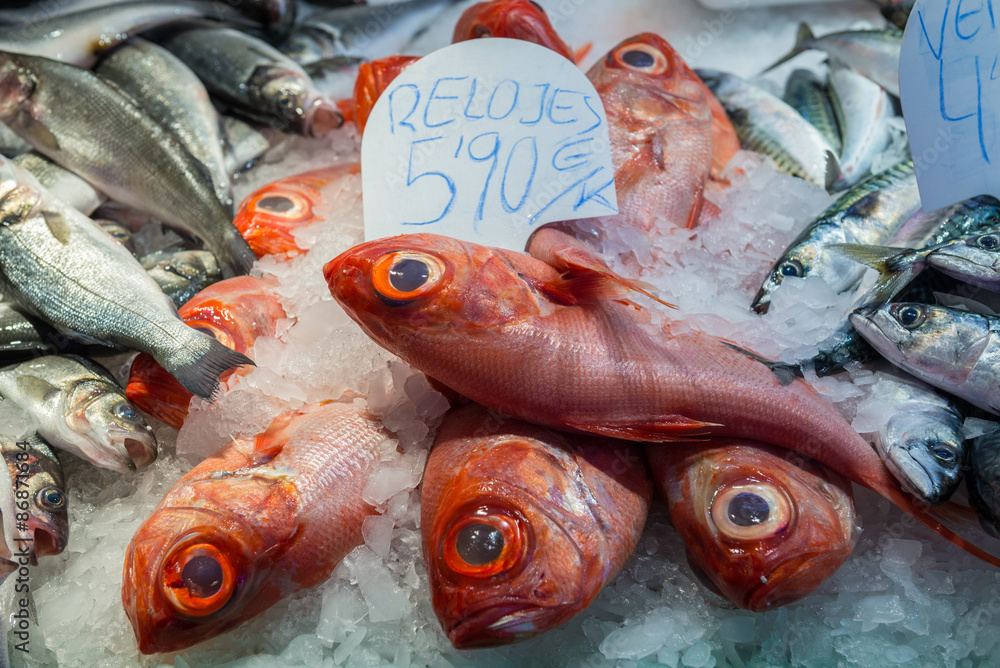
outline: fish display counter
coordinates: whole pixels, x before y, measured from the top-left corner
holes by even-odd
[[[924,212],[899,104],[898,51],[907,3],[541,0],[352,2],[272,0],[159,3],[42,0],[0,8],[0,285],[0,444],[11,475],[0,479],[0,604],[9,622],[5,656],[11,666],[686,666],[973,666],[999,663],[1000,558],[994,342],[1000,202],[987,194]],[[532,41],[580,67],[604,104],[619,213],[538,226],[523,253],[437,233],[430,227],[387,239],[365,237],[362,137],[378,137],[379,96],[425,56],[454,42],[495,37]]]

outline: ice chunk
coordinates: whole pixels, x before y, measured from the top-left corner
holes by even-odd
[[[0,398],[0,439],[16,441],[25,437],[37,429],[37,422],[34,417],[14,402]]]
[[[368,609],[368,617],[373,622],[398,620],[406,613],[410,605],[404,590],[397,585],[390,571],[381,558],[366,546],[359,546],[348,555],[344,561],[352,579],[357,583]]]
[[[394,522],[392,518],[381,515],[370,515],[364,519],[362,528],[365,544],[383,560],[388,559],[389,555],[389,550]]]
[[[322,597],[322,606],[320,619],[316,632],[317,637],[329,646],[346,641],[347,637],[356,631],[367,612],[366,606],[359,589],[335,578],[331,580]]]
[[[900,598],[894,594],[867,597],[860,602],[854,615],[854,620],[862,622],[862,631],[867,632],[882,624],[892,624],[903,620],[905,616]]]

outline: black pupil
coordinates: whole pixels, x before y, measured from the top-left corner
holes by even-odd
[[[908,307],[901,310],[899,314],[899,321],[904,326],[909,326],[914,324],[919,319],[920,311],[915,307]]]
[[[197,598],[205,598],[210,597],[218,592],[222,585],[223,575],[222,567],[214,558],[207,556],[197,556],[190,560],[184,567],[182,571],[182,578],[191,596]]]
[[[955,455],[951,450],[943,448],[938,448],[933,450],[933,454],[939,459],[943,461],[949,462],[955,459]]]
[[[504,546],[503,534],[495,527],[485,524],[473,524],[463,528],[458,535],[456,547],[459,555],[465,562],[471,565],[481,565],[489,563],[497,559],[502,553]]]
[[[780,273],[784,276],[799,276],[800,274],[799,267],[793,263],[789,262],[781,265],[780,269]]]
[[[630,66],[638,68],[644,68],[652,66],[655,62],[655,57],[646,51],[642,50],[630,50],[621,55],[621,60]]]
[[[987,249],[996,249],[1000,243],[996,236],[985,236],[980,238],[980,246]]]
[[[57,507],[62,505],[63,501],[62,493],[57,490],[47,490],[43,495],[43,499],[46,504],[53,507]]]
[[[740,493],[730,501],[729,510],[729,519],[738,526],[750,526],[759,524],[769,518],[769,506],[766,500],[760,496],[752,493]]]
[[[289,198],[281,196],[269,196],[258,201],[257,206],[260,208],[276,212],[286,212],[294,208],[294,204]]]
[[[429,271],[428,267],[424,262],[414,259],[404,259],[391,268],[389,272],[389,282],[393,288],[401,292],[411,292],[419,288],[426,283],[429,277]]]
[[[133,419],[137,417],[136,412],[130,407],[123,404],[119,406],[118,412],[119,416],[128,419]]]

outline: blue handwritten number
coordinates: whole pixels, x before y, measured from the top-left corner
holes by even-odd
[[[444,139],[440,136],[412,142],[409,159],[407,179],[407,187],[412,185],[421,178],[428,176],[436,176],[441,178],[445,181],[450,193],[450,197],[441,214],[436,218],[422,222],[402,222],[403,225],[425,225],[435,223],[441,220],[450,212],[455,200],[456,189],[453,180],[441,172],[424,172],[414,176],[412,171],[414,147],[418,144]]]
[[[532,186],[536,171],[538,160],[538,155],[537,142],[535,137],[530,136],[523,138],[514,144],[507,159],[500,191],[501,197],[501,203],[503,207],[507,212],[512,213],[521,209],[525,203]],[[516,206],[511,206],[508,201],[506,194],[507,179],[510,171],[511,165],[518,148],[523,144],[531,150],[531,163],[529,175],[522,195]],[[527,145],[525,142],[531,142]]]
[[[484,203],[491,178],[496,168],[498,160],[497,157],[500,145],[499,132],[487,132],[479,135],[472,139],[468,146],[468,153],[471,159],[478,162],[483,162],[492,159],[493,161],[486,178],[477,209],[475,220],[478,221],[482,220],[483,216]],[[492,135],[493,141],[492,147],[485,155],[475,155],[474,148],[478,140]]]

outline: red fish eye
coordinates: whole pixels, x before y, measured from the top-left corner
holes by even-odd
[[[278,194],[263,192],[248,203],[247,210],[254,214],[259,213],[282,218],[291,221],[298,221],[312,217],[312,207],[309,201],[297,193],[289,192]]]
[[[209,615],[219,610],[229,602],[236,590],[235,572],[230,562],[220,550],[211,544],[199,543],[180,550],[169,557],[164,566],[161,587],[168,601],[182,614],[197,617]]]
[[[450,528],[445,537],[443,548],[444,561],[451,570],[462,575],[478,578],[487,578],[508,571],[518,563],[526,546],[523,529],[515,518],[483,508],[463,517]]]
[[[725,537],[736,540],[758,540],[781,534],[789,527],[794,518],[793,506],[784,492],[771,484],[753,481],[746,481],[723,488],[716,493],[711,506],[711,518],[714,524]]]
[[[405,303],[427,294],[440,283],[445,273],[445,264],[434,256],[422,252],[398,251],[385,254],[376,261],[372,270],[372,283],[377,293],[391,303]]]
[[[624,45],[616,50],[612,56],[614,63],[623,68],[650,74],[664,74],[668,68],[668,62],[666,57],[661,51],[645,43],[636,42]]]

